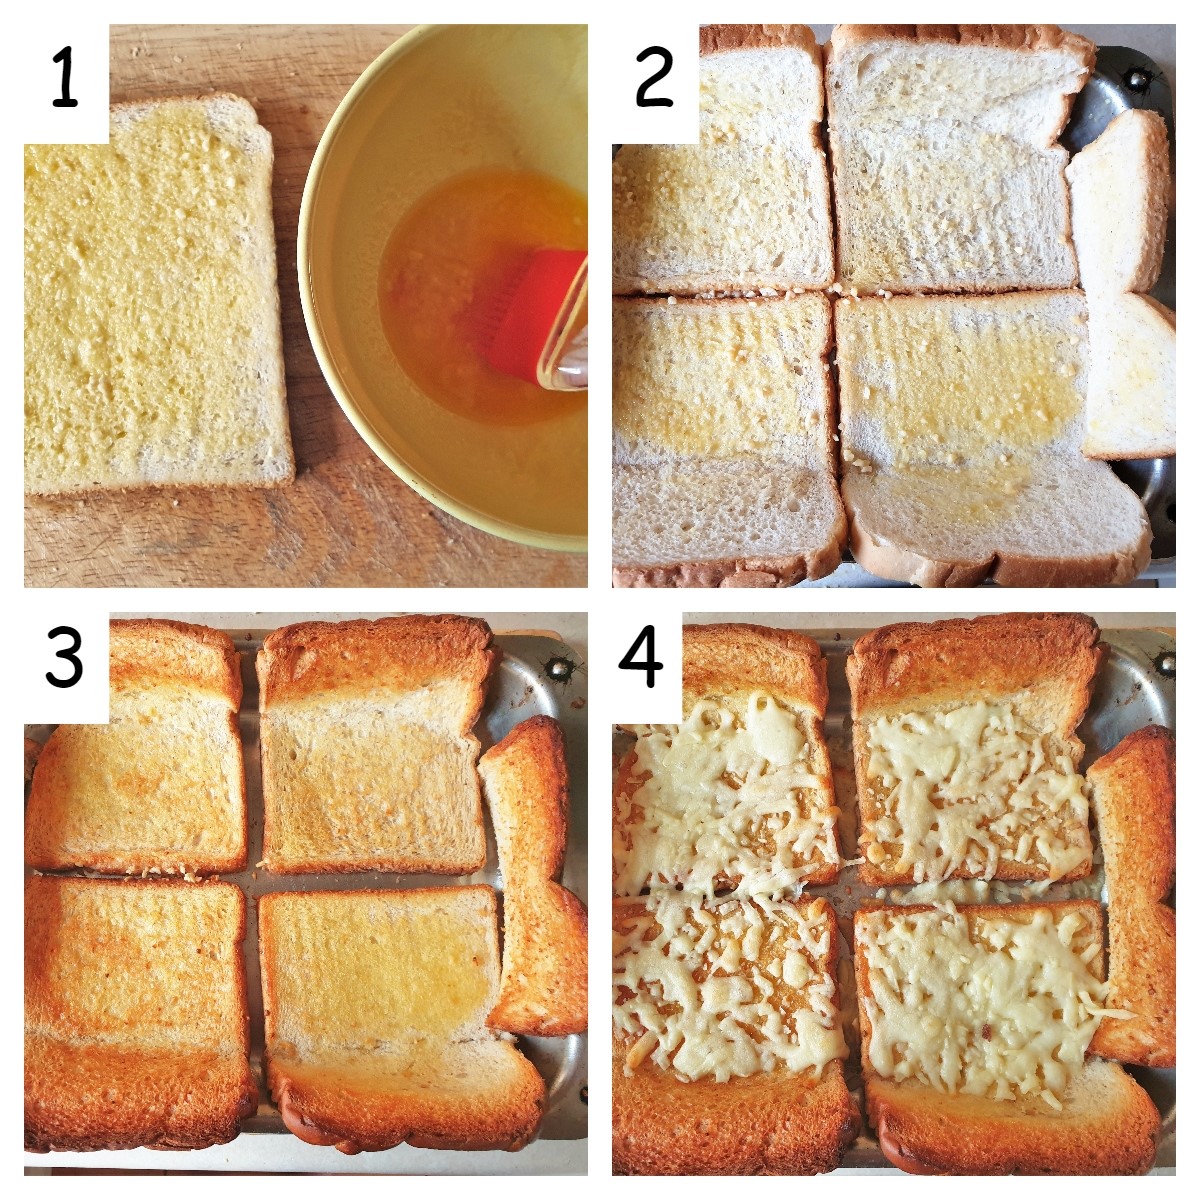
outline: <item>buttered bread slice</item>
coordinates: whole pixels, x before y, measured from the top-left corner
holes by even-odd
[[[271,197],[273,143],[248,102],[237,96],[219,94],[114,104],[109,145],[26,146],[25,158],[25,492],[48,495],[160,485],[263,486],[285,483],[295,475],[286,409]]]
[[[619,767],[614,800],[614,890],[617,895],[634,896],[647,887],[678,885],[712,897],[716,890],[736,886],[743,895],[775,895],[800,883],[832,883],[840,867],[831,766],[822,726],[828,698],[825,661],[816,642],[796,632],[748,625],[685,626],[683,636],[683,724],[633,727],[638,740]]]
[[[1089,703],[1093,677],[1101,657],[1096,624],[1084,615],[1006,615],[883,627],[857,640],[847,662],[860,819],[860,879],[873,886],[972,878],[1012,880],[1077,879],[1092,873],[1092,850],[1084,781],[1077,768],[1084,749],[1074,732]]]
[[[840,1022],[836,974],[837,924],[828,901],[706,900],[692,894],[664,891],[615,903],[613,919],[613,1170],[629,1174],[811,1174],[834,1169],[857,1129],[857,1114],[843,1078],[842,1061],[847,1053]]]
[[[1103,931],[1100,905],[1088,900],[1053,904],[968,906],[958,910],[920,906],[860,910],[855,917],[855,963],[868,1111],[886,1157],[902,1169],[920,1173],[989,1174],[1110,1174],[1146,1172],[1152,1164],[1161,1120],[1150,1098],[1117,1065],[1085,1057],[1102,1019],[1123,1014],[1108,1007],[1108,986],[1103,980]]]

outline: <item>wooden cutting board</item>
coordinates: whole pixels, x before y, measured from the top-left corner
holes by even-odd
[[[322,376],[303,322],[296,271],[296,230],[303,187],[316,146],[335,108],[365,67],[411,26],[112,26],[110,40],[110,88],[113,101],[200,91],[230,91],[249,98],[275,142],[273,195],[288,404],[297,469],[296,483],[283,488],[218,492],[172,489],[79,499],[26,501],[25,579],[28,586],[586,586],[586,557],[525,548],[476,530],[435,508],[393,475],[349,424]]]

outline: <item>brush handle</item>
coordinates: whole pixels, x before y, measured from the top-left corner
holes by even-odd
[[[543,389],[555,391],[578,391],[588,388],[588,313],[587,302],[588,280],[586,259],[563,302],[553,330],[547,341],[538,365],[537,381]]]

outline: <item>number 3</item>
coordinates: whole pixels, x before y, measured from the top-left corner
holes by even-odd
[[[59,679],[50,672],[46,672],[46,679],[52,685],[59,688],[68,688],[79,682],[83,673],[83,665],[77,654],[81,646],[81,637],[78,631],[72,627],[57,626],[46,635],[52,640],[59,636],[69,636],[73,643],[67,648],[56,651],[54,656],[65,659],[73,665],[73,673],[66,679]]]
[[[636,100],[637,107],[652,107],[656,106],[669,107],[673,106],[673,100],[666,97],[647,98],[646,93],[650,87],[665,77],[671,70],[673,63],[673,57],[668,49],[660,46],[652,46],[643,50],[636,58],[639,63],[654,55],[660,56],[662,60],[662,67],[646,79],[638,88]]]

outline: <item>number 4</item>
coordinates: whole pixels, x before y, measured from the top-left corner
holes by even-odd
[[[619,668],[625,670],[643,670],[647,673],[646,686],[652,689],[655,685],[655,672],[662,669],[665,664],[656,660],[654,647],[655,631],[654,625],[645,625],[638,636],[618,664]],[[646,659],[638,662],[635,657],[644,642],[646,647]]]

